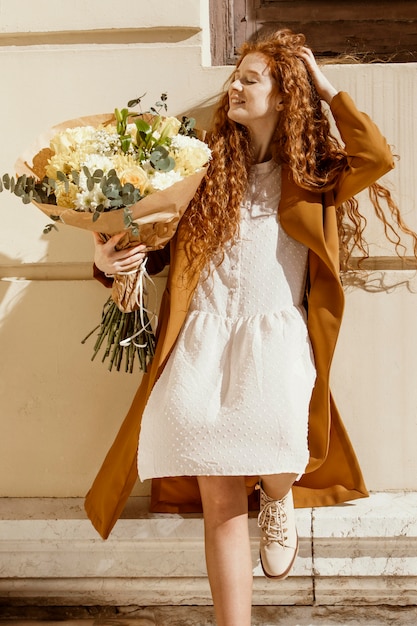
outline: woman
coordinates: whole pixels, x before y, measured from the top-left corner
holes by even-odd
[[[386,142],[369,118],[357,110],[348,95],[337,91],[320,70],[302,35],[285,30],[259,42],[245,44],[228,89],[216,110],[210,143],[214,155],[207,175],[187,211],[169,248],[148,254],[142,245],[123,251],[115,251],[119,235],[104,244],[96,237],[96,276],[105,283],[104,275],[135,269],[147,255],[148,271],[158,272],[169,262],[170,271],[161,307],[156,355],[149,373],[145,375],[129,413],[86,500],[86,511],[103,537],[107,536],[120,513],[136,478],[136,448],[142,414],[138,461],[140,479],[153,477],[153,511],[194,511],[201,496],[205,526],[206,561],[218,625],[250,625],[252,569],[248,529],[248,497],[258,483],[260,495],[261,561],[266,576],[279,579],[289,575],[298,547],[293,508],[293,492],[298,506],[328,505],[367,495],[358,463],[329,392],[329,370],[343,312],[343,292],[339,276],[341,262],[348,263],[351,228],[342,221],[348,216],[353,224],[353,243],[364,252],[360,213],[352,196],[371,185],[378,215],[386,223],[377,197],[384,194],[399,231],[408,232],[388,194],[374,182],[393,167],[393,159]],[[321,101],[328,104],[344,141],[343,148],[332,135]]]

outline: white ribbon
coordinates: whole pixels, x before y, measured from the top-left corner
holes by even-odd
[[[134,270],[130,272],[120,273],[124,275],[139,273],[135,289],[136,292],[135,297],[136,301],[139,306],[139,315],[141,326],[137,332],[130,336],[120,341],[119,344],[124,347],[127,347],[133,343],[134,347],[141,348],[146,347],[146,344],[141,344],[134,340],[143,332],[153,333],[152,324],[153,320],[157,324],[158,319],[156,313],[147,309],[144,305],[144,296],[149,294],[148,293],[145,286],[146,280],[153,286],[155,295],[157,291],[155,284],[146,269],[147,258],[145,258],[141,264],[139,270]],[[148,314],[148,320],[145,324],[144,314]]]

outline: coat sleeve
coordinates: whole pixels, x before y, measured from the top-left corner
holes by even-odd
[[[332,100],[330,107],[347,153],[347,163],[339,179],[335,189],[335,201],[336,207],[355,195],[375,182],[394,167],[393,157],[386,140],[372,120],[364,113],[359,111],[353,101],[347,93],[341,91]]]

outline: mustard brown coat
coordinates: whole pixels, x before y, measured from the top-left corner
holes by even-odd
[[[366,114],[359,112],[348,94],[341,92],[332,99],[331,110],[348,154],[347,164],[333,190],[323,193],[305,190],[295,185],[286,166],[282,167],[282,192],[278,209],[281,225],[288,234],[309,248],[307,292],[308,328],[316,365],[317,377],[310,404],[309,421],[309,441],[310,459],[305,474],[293,487],[295,506],[302,507],[331,505],[366,496],[367,492],[357,459],[332,397],[329,386],[330,369],[343,314],[344,294],[339,275],[339,243],[336,208],[377,180],[394,166],[391,152],[384,137]],[[143,377],[130,409],[85,500],[85,508],[94,526],[103,538],[107,538],[123,509],[137,478],[137,449],[142,414],[150,393],[172,350],[184,322],[193,293],[199,278],[198,274],[188,280],[184,279],[187,262],[183,244],[184,234],[180,226],[170,245],[170,269],[160,309],[156,353],[148,372]],[[202,510],[196,477],[172,477],[152,480],[151,510],[158,512],[190,512]],[[258,477],[246,477],[247,490],[251,500]],[[156,260],[156,270],[160,270],[166,261],[161,253]]]

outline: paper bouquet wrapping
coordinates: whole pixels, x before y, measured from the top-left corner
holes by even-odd
[[[17,177],[11,177],[6,173],[0,180],[0,191],[7,189],[21,198],[24,203],[33,203],[52,220],[45,232],[60,224],[98,232],[104,241],[121,230],[126,232],[117,247],[131,246],[133,242],[144,243],[148,250],[161,249],[173,237],[182,216],[204,177],[211,154],[206,144],[196,136],[191,119],[166,117],[159,114],[161,108],[166,108],[164,97],[160,102],[146,114],[133,113],[129,109],[115,110],[114,114],[96,115],[74,119],[55,126],[38,138],[34,146],[19,158],[15,166]],[[110,368],[132,372],[135,356],[139,357],[139,367],[145,371],[154,351],[154,327],[157,316],[148,310],[147,301],[149,286],[152,282],[146,271],[146,260],[134,272],[113,275],[112,294],[104,306],[100,323],[86,338],[98,331],[92,359],[103,349],[103,360],[108,359]]]

